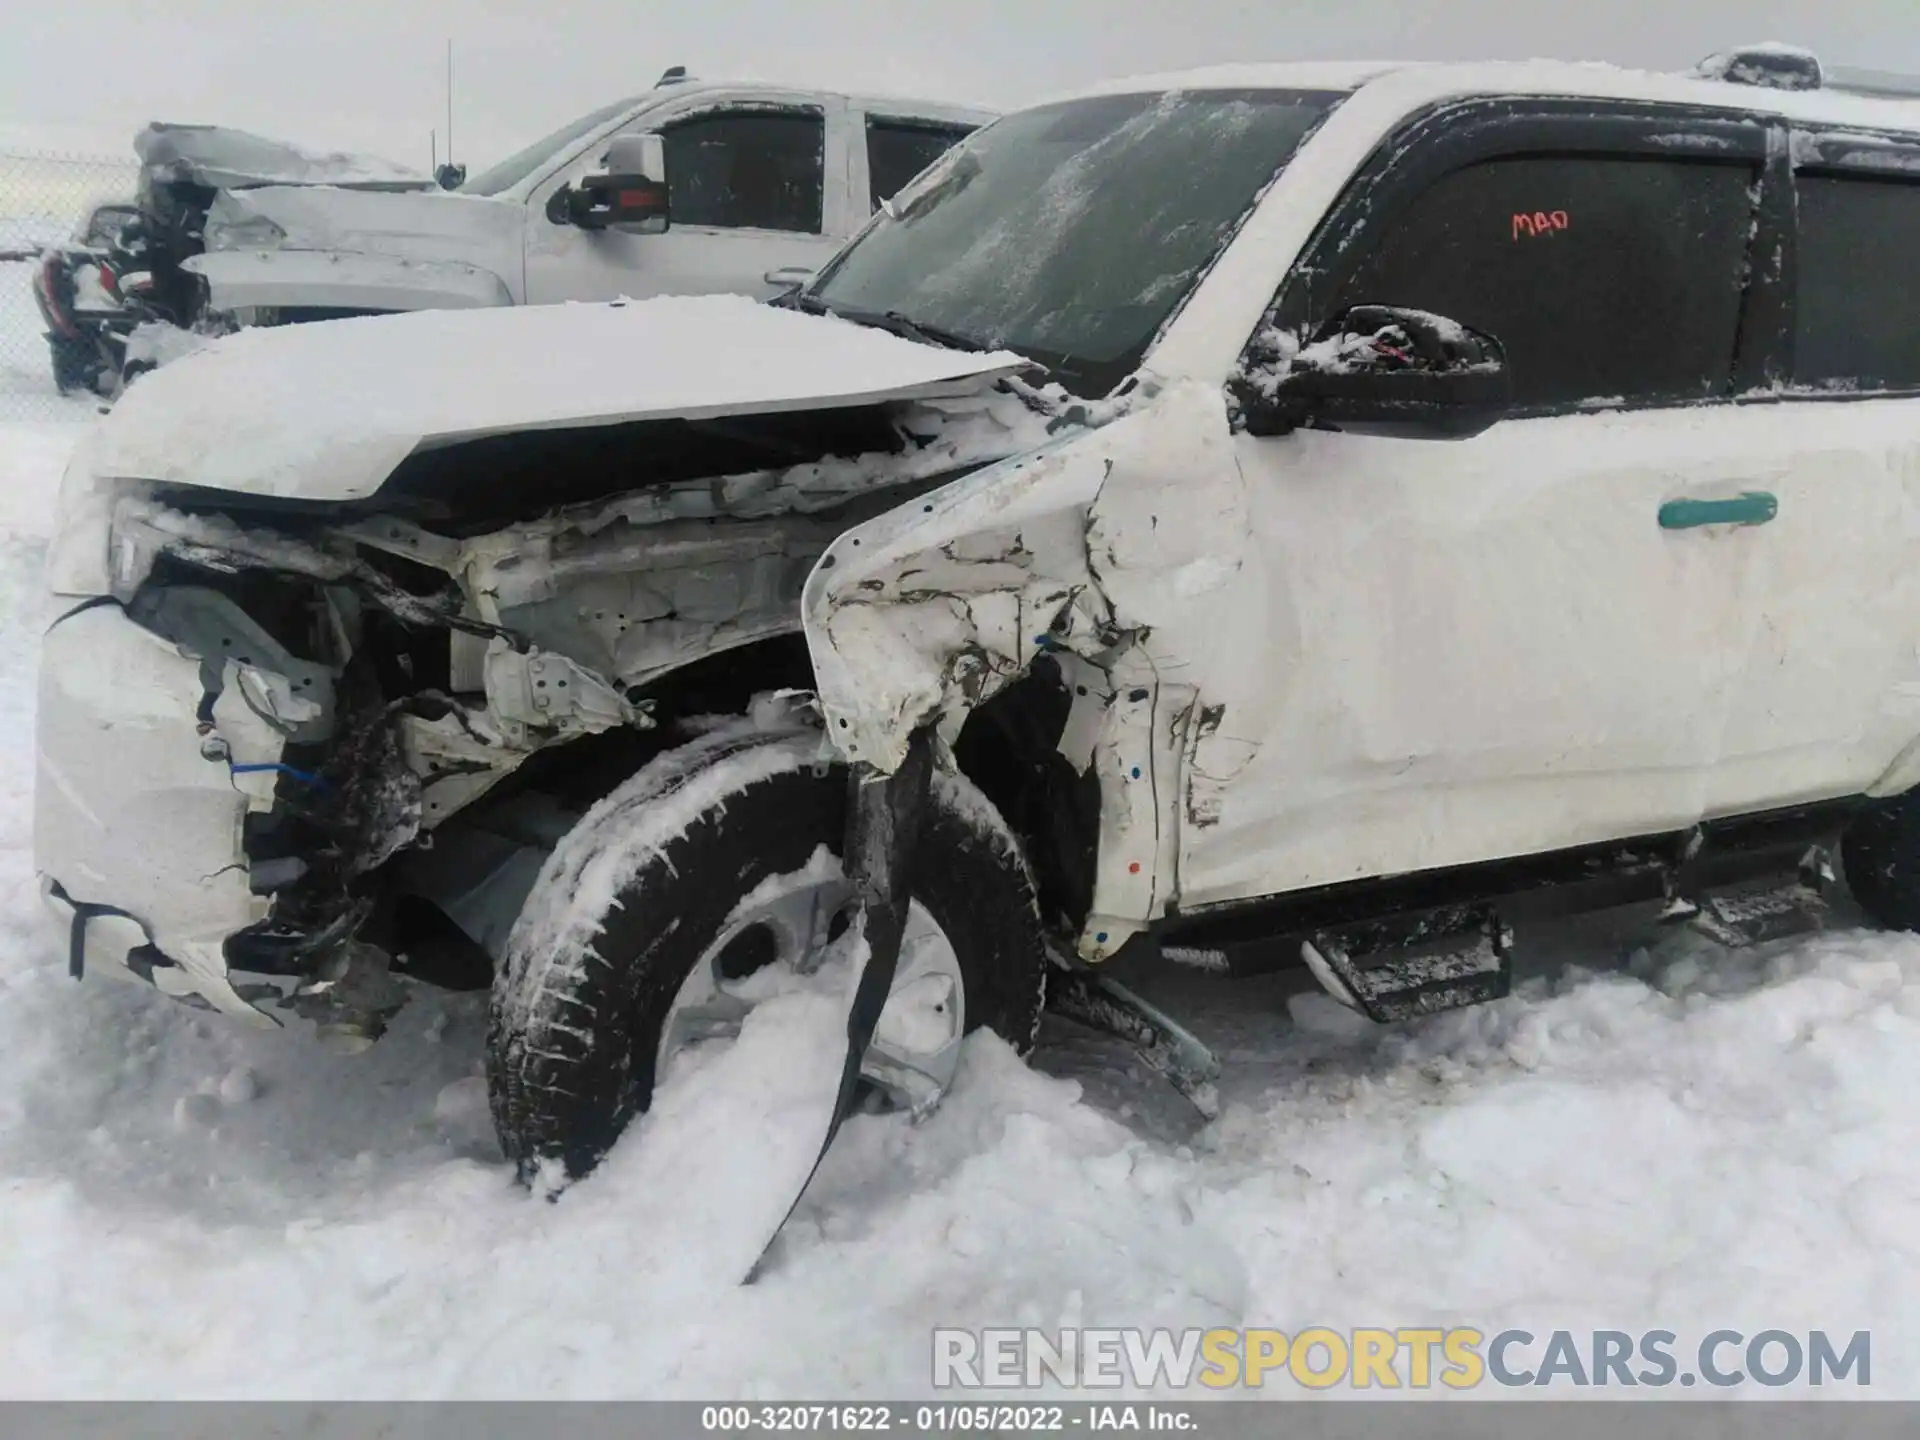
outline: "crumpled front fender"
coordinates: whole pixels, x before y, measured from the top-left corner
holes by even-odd
[[[803,591],[803,619],[828,730],[842,754],[892,772],[903,762],[911,733],[930,722],[954,720],[1026,668],[1043,649],[1063,642],[1068,631],[1101,631],[1110,622],[1086,564],[1087,514],[1108,468],[1099,435],[1081,434],[992,466],[841,535],[815,565]]]
[[[951,741],[971,711],[1051,651],[1078,657],[1093,683],[1079,688],[1087,714],[1071,722],[1061,748],[1079,768],[1100,765],[1102,785],[1101,871],[1083,954],[1118,948],[1121,927],[1162,912],[1173,895],[1184,736],[1211,666],[1249,660],[1214,652],[1243,627],[1222,624],[1224,610],[1251,602],[1259,567],[1247,565],[1247,509],[1221,392],[1189,383],[1169,388],[1124,417],[982,470],[842,535],[819,561],[804,588],[803,617],[828,733],[844,757],[891,772],[901,765],[912,733],[930,724]]]

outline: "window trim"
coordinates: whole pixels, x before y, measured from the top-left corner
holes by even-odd
[[[1775,161],[1787,186],[1789,219],[1783,237],[1785,300],[1782,307],[1777,345],[1776,373],[1767,392],[1749,398],[1766,401],[1836,403],[1920,397],[1920,378],[1908,385],[1842,390],[1822,389],[1795,381],[1801,242],[1799,207],[1800,177],[1856,179],[1870,182],[1908,184],[1920,191],[1920,135],[1858,127],[1823,130],[1803,121],[1786,127]],[[1884,159],[1891,154],[1906,158],[1909,166],[1887,167]]]
[[[821,157],[821,199],[819,223],[814,230],[793,230],[761,226],[718,226],[675,222],[674,228],[705,235],[726,236],[736,235],[827,238],[833,235],[833,175],[832,138],[827,106],[821,104],[775,100],[746,100],[732,99],[671,115],[650,128],[666,139],[676,129],[720,116],[749,115],[780,115],[816,121],[820,125]],[[668,185],[672,182],[669,163]]]
[[[661,131],[679,121],[712,111],[734,109],[745,103],[771,106],[778,109],[818,111],[824,114],[827,138],[826,236],[836,236],[846,227],[845,193],[834,194],[841,181],[834,173],[834,149],[845,144],[840,137],[846,114],[845,97],[822,91],[726,89],[718,87],[656,98],[652,96],[559,159],[537,177],[494,198],[522,203],[536,227],[557,228],[545,223],[545,210],[554,192],[595,168],[613,139],[626,134]],[[791,235],[797,232],[753,232],[757,234]],[[699,228],[695,233],[718,233]],[[839,205],[840,221],[834,220]]]
[[[1370,251],[1364,242],[1443,177],[1475,163],[1496,159],[1553,154],[1747,164],[1756,171],[1758,191],[1746,261],[1748,281],[1742,297],[1725,394],[1636,400],[1617,406],[1578,402],[1513,410],[1514,419],[1590,413],[1597,409],[1636,411],[1729,403],[1772,381],[1778,367],[1780,327],[1791,332],[1790,271],[1783,265],[1794,253],[1781,212],[1782,195],[1790,209],[1791,189],[1783,187],[1781,124],[1746,112],[1632,101],[1507,96],[1444,101],[1411,116],[1368,155],[1315,228],[1243,350],[1236,369],[1247,367],[1261,336],[1276,327],[1307,334],[1330,318],[1331,299]],[[1782,273],[1753,266],[1773,239],[1781,241]]]
[[[880,203],[876,195],[872,171],[872,138],[875,130],[883,128],[924,132],[954,134],[942,154],[960,144],[982,128],[981,124],[923,116],[893,113],[870,109],[863,112],[863,121],[857,136],[861,176],[860,202],[866,206],[869,215],[879,211]]]

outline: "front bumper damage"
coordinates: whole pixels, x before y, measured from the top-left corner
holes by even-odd
[[[572,812],[533,804],[511,814],[512,832],[485,828],[524,798],[516,790],[448,843],[446,827],[547,748],[611,731],[653,728],[649,688],[695,660],[794,633],[804,577],[837,533],[962,470],[1031,445],[1041,419],[1020,402],[997,396],[944,402],[948,429],[904,452],[646,487],[457,539],[366,506],[337,513],[223,509],[220,494],[96,477],[84,446],[69,473],[48,572],[68,611],[47,632],[42,655],[35,857],[48,904],[66,929],[76,971],[123,974],[262,1025],[296,1014],[342,1033],[377,1030],[405,997],[385,955],[393,897],[415,882],[480,955],[497,952],[522,895]]]
[[[223,947],[227,936],[265,919],[270,902],[251,891],[241,846],[245,815],[270,800],[274,770],[237,767],[279,765],[283,741],[249,712],[200,721],[203,662],[132,621],[118,603],[89,604],[57,621],[43,642],[36,777],[36,850],[46,901],[72,935],[76,969],[127,975],[257,1023],[271,1023],[229,978]],[[209,753],[216,739],[236,758],[230,764]],[[237,676],[228,696],[240,696]]]

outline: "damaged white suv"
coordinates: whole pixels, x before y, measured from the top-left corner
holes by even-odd
[[[937,1100],[973,1027],[1029,1044],[1046,990],[1178,1046],[1178,1028],[1083,978],[1127,945],[1202,951],[1233,972],[1305,961],[1338,998],[1383,1021],[1503,993],[1516,917],[1648,899],[1738,940],[1817,911],[1832,845],[1873,918],[1920,924],[1920,286],[1920,122],[1901,104],[1824,87],[1811,59],[1771,51],[1712,80],[1579,66],[1261,67],[1118,84],[1004,118],[949,152],[782,308],[723,298],[403,316],[230,337],[132,391],[74,461],[49,570],[62,607],[44,642],[37,859],[79,973],[116,971],[260,1023],[294,1012],[365,1040],[417,981],[493,987],[492,1095],[508,1154],[590,1168],[683,1047],[736,1028],[773,968],[805,970],[850,925],[869,940],[846,1077],[916,1111]]]

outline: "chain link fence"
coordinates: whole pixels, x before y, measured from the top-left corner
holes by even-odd
[[[139,168],[131,153],[122,158],[0,149],[0,422],[82,420],[99,407],[98,399],[82,394],[61,395],[56,387],[45,323],[32,293],[40,256],[47,247],[69,244],[97,205],[132,202]]]

